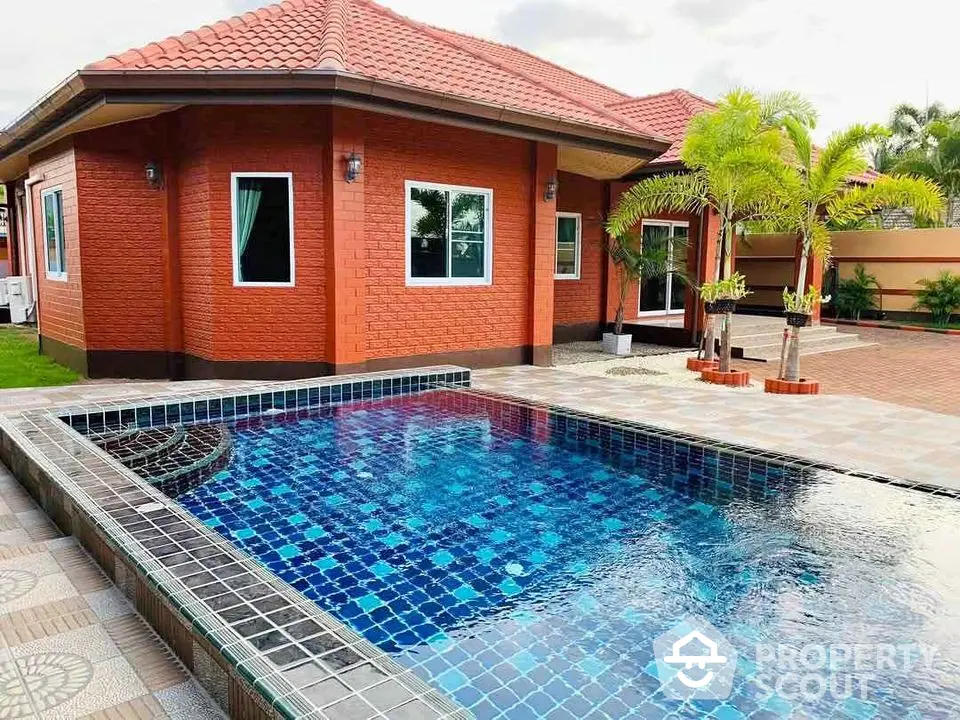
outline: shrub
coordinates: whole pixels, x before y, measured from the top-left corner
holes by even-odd
[[[861,313],[876,308],[876,300],[873,291],[880,288],[875,275],[867,273],[863,264],[856,264],[852,277],[838,281],[837,296],[835,303],[838,315],[848,317],[856,320],[860,319]]]
[[[917,282],[922,287],[916,294],[916,300],[914,308],[926,310],[931,313],[933,321],[937,326],[944,326],[948,324],[952,315],[960,308],[960,275],[955,275],[948,271],[942,271],[936,279],[923,279]]]

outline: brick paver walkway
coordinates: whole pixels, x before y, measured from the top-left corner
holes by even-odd
[[[877,345],[862,348],[801,357],[801,376],[818,379],[824,393],[854,395],[938,412],[960,415],[960,337],[921,332],[868,328],[840,328],[840,332],[856,332],[864,340]],[[776,376],[779,363],[764,363],[739,360],[733,365],[750,371],[755,380]]]

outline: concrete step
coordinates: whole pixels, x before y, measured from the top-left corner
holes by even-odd
[[[842,333],[837,333],[832,336],[821,337],[806,340],[801,336],[800,356],[804,356],[872,346],[874,344],[861,341],[857,335]],[[735,355],[746,359],[770,362],[779,362],[782,346],[782,338],[776,342],[740,348],[735,345],[733,351]]]
[[[745,347],[754,345],[765,344],[776,341],[782,341],[783,329],[769,331],[739,333],[735,327],[731,340],[734,346],[741,346]],[[801,340],[810,340],[836,336],[838,334],[837,328],[830,326],[800,328]]]

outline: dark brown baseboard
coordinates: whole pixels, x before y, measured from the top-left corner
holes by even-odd
[[[582,341],[595,341],[600,339],[603,328],[602,324],[597,322],[585,323],[566,325],[554,325],[553,330],[553,337],[554,343],[562,343]]]
[[[48,356],[57,362],[79,373],[84,376],[88,376],[88,355],[86,350],[62,342],[52,338],[39,335],[38,340],[40,353]]]
[[[435,365],[455,365],[477,369],[482,368],[548,362],[552,347],[536,348],[525,346],[439,353],[387,358],[372,358],[362,363],[336,365],[323,361],[217,361],[179,352],[116,350],[84,350],[41,336],[41,351],[86,376],[92,378],[165,379],[183,380],[210,379],[289,380],[328,375],[383,371]]]

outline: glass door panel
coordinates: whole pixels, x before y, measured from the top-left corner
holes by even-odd
[[[669,299],[668,312],[684,310],[687,286],[682,276],[672,272],[668,280],[669,290]],[[678,254],[685,254],[687,250],[684,244],[674,242],[675,239],[681,239],[685,244],[688,238],[689,230],[688,226],[676,225],[672,227],[673,233],[671,243],[671,254],[674,266],[678,264],[682,267],[684,263],[680,262],[683,258],[678,255],[672,255],[675,247]]]
[[[642,313],[661,313],[666,312],[668,292],[668,278],[664,277],[646,279],[641,278],[638,311]],[[644,224],[642,230],[642,240],[644,249],[667,248],[670,242],[670,225],[660,225]]]

